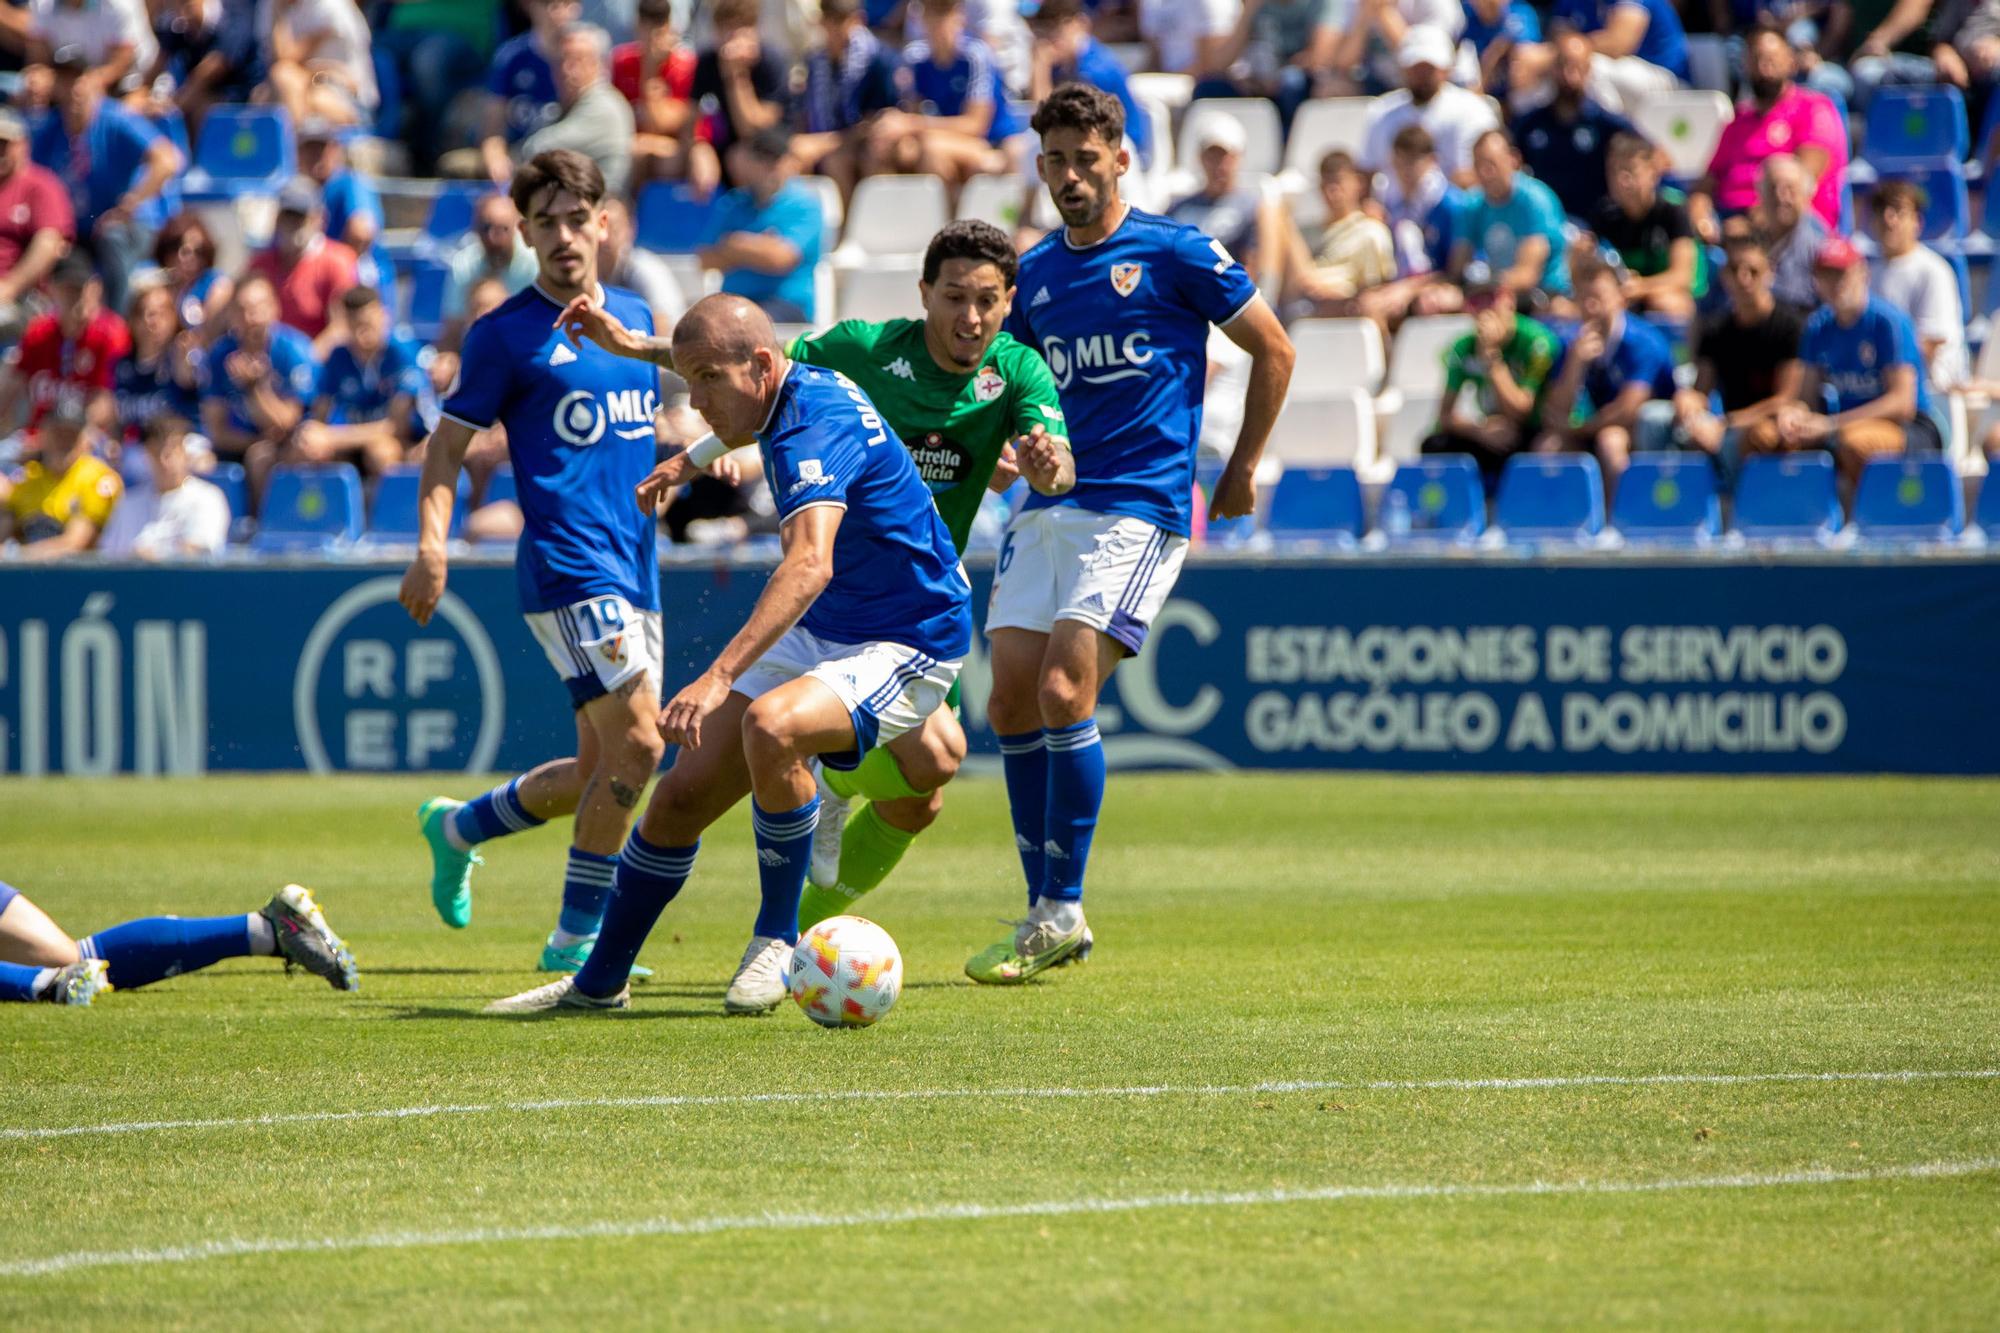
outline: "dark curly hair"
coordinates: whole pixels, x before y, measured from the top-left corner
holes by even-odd
[[[943,264],[951,260],[963,259],[992,264],[999,269],[1006,287],[1011,288],[1015,285],[1018,268],[1018,257],[1008,237],[991,223],[975,220],[960,220],[948,224],[933,237],[926,250],[922,268],[922,279],[927,284],[933,284],[938,280]]]
[[[1036,109],[1031,121],[1031,128],[1044,139],[1055,129],[1073,129],[1088,135],[1094,133],[1115,149],[1122,144],[1125,132],[1125,118],[1123,106],[1115,96],[1089,85],[1072,82],[1057,87]]]

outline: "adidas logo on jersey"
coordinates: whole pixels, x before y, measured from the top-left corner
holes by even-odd
[[[1051,298],[1047,287],[1041,287],[1030,302],[1030,309],[1039,307],[1049,302]]]
[[[578,358],[575,352],[565,343],[558,343],[549,356],[547,364],[551,367],[559,367],[576,362]]]

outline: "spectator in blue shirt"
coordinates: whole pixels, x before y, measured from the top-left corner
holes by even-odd
[[[1478,186],[1456,213],[1451,269],[1454,280],[1460,279],[1474,258],[1484,261],[1494,282],[1512,291],[1520,308],[1537,312],[1568,297],[1571,287],[1562,208],[1550,188],[1521,171],[1519,155],[1506,131],[1491,129],[1474,142],[1473,163]]]
[[[1092,36],[1090,19],[1080,0],[1042,0],[1029,19],[1034,38],[1033,70],[1030,97],[1039,103],[1061,84],[1077,81],[1115,95],[1125,109],[1126,131],[1141,164],[1151,168],[1154,150],[1151,121],[1132,93],[1123,67],[1112,53]]]
[[[380,288],[394,279],[393,271],[374,246],[386,223],[379,194],[368,179],[348,167],[344,148],[332,123],[323,119],[309,118],[298,129],[300,170],[322,188],[323,230],[327,237],[345,244],[357,254],[359,282],[365,287]]]
[[[817,194],[793,181],[790,136],[780,128],[765,129],[732,147],[729,170],[739,185],[722,196],[710,217],[707,235],[698,253],[702,268],[723,273],[722,290],[757,302],[776,323],[814,323],[814,271],[820,257],[824,219]]]
[[[1594,53],[1591,94],[1611,111],[1628,115],[1649,96],[1683,87],[1689,76],[1687,41],[1679,16],[1669,0],[1556,0],[1549,13],[1552,25],[1571,27],[1588,37]],[[1515,94],[1540,86],[1549,73],[1555,56],[1546,45],[1518,48],[1509,82]]]
[[[1617,271],[1593,255],[1578,261],[1575,282],[1583,319],[1575,338],[1566,348],[1543,405],[1543,422],[1547,433],[1536,445],[1542,452],[1581,451],[1594,453],[1600,463],[1608,503],[1626,466],[1644,418],[1670,424],[1676,387],[1672,349],[1665,335],[1644,320],[1628,316]]]
[[[253,494],[258,496],[284,442],[299,425],[314,394],[319,372],[310,337],[280,322],[278,296],[268,278],[254,274],[243,278],[236,291],[234,327],[210,349],[204,362],[201,408],[203,426],[218,459],[243,462]]]
[[[1831,451],[1843,478],[1852,486],[1868,459],[1910,451],[1940,450],[1943,438],[1911,317],[1870,293],[1868,262],[1849,240],[1836,236],[1820,246],[1813,275],[1823,304],[1807,320],[1798,355],[1806,371],[1800,401],[1781,408],[1777,422],[1780,447],[1787,450],[1822,448]],[[1814,410],[1822,402],[1831,406],[1831,414]]]
[[[1639,135],[1631,121],[1604,108],[1588,95],[1594,56],[1587,38],[1572,30],[1563,30],[1551,44],[1555,52],[1554,100],[1515,119],[1511,128],[1526,167],[1554,192],[1568,216],[1588,219],[1607,194],[1607,163],[1610,140],[1618,134]]]
[[[1489,94],[1504,101],[1507,95],[1510,63],[1516,49],[1538,45],[1543,39],[1541,20],[1534,7],[1524,0],[1464,0],[1465,22],[1463,38],[1472,44],[1479,58],[1482,88]]]
[[[512,178],[514,163],[509,150],[561,114],[555,72],[561,33],[567,26],[580,20],[581,7],[577,0],[523,0],[531,23],[530,30],[505,42],[495,52],[486,83],[488,97],[478,155],[481,173],[503,190]],[[472,175],[453,154],[446,154],[447,174]]]
[[[925,37],[908,45],[903,53],[913,111],[920,118],[923,158],[917,170],[940,176],[954,189],[979,174],[1011,175],[1022,167],[1025,156],[1024,127],[1011,108],[996,60],[984,43],[968,32],[964,0],[923,0],[920,11]]]
[[[824,43],[807,57],[805,86],[799,109],[804,133],[793,140],[793,154],[810,170],[834,179],[845,198],[862,176],[915,171],[922,161],[921,125],[898,114],[903,88],[902,60],[864,25],[861,0],[821,0],[819,13]]]
[[[420,410],[431,396],[428,376],[420,364],[416,346],[391,334],[389,313],[378,294],[368,287],[355,287],[341,297],[349,333],[348,340],[333,348],[320,372],[311,414],[293,437],[286,462],[316,463],[349,460],[372,476],[403,461],[410,448],[421,441],[427,427]]]
[[[131,271],[149,254],[154,236],[171,211],[171,183],[185,165],[180,151],[146,120],[109,99],[96,81],[82,76],[89,66],[80,48],[67,47],[53,54],[54,102],[51,110],[41,113],[31,133],[30,150],[33,160],[62,179],[71,193],[78,241],[90,250],[103,277],[106,303],[115,309],[125,308]]]

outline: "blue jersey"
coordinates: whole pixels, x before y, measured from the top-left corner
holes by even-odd
[[[531,31],[522,33],[502,44],[495,52],[487,77],[487,91],[504,102],[506,107],[505,136],[510,145],[519,142],[551,121],[560,109],[552,62],[541,51]]]
[[[852,381],[834,370],[793,362],[764,428],[756,434],[780,522],[814,505],[845,509],[834,543],[832,578],[798,623],[809,632],[836,643],[890,642],[947,661],[962,659],[971,647],[970,589],[949,532],[908,450]]]
[[[504,424],[525,526],[516,559],[519,594],[525,612],[553,611],[599,595],[622,595],[635,609],[652,610],[659,605],[654,525],[634,499],[634,490],[655,465],[659,370],[648,363],[616,356],[590,343],[578,348],[553,324],[562,307],[535,282],[472,324],[463,341],[459,382],[441,408],[444,415],[476,430]],[[654,329],[650,309],[642,298],[622,288],[603,287],[604,308],[630,328],[649,335]]]
[[[926,114],[947,118],[963,115],[968,105],[984,102],[992,105],[993,113],[986,140],[996,147],[1024,129],[1011,106],[991,51],[979,39],[963,36],[953,57],[940,65],[928,41],[915,41],[906,48],[904,57],[914,93]]]
[[[1831,306],[1822,306],[1807,319],[1799,350],[1799,360],[1818,371],[1824,384],[1834,395],[1833,413],[1842,413],[1883,397],[1887,389],[1887,371],[1904,365],[1914,368],[1918,413],[1928,415],[1932,412],[1930,385],[1912,320],[1904,311],[1872,295],[1860,317],[1851,325],[1842,325]]]
[[[1061,395],[1077,469],[1077,485],[1062,497],[1029,496],[1028,509],[1070,504],[1096,512],[1138,517],[1179,535],[1190,534],[1195,450],[1200,437],[1209,326],[1233,321],[1258,296],[1257,287],[1223,245],[1194,228],[1133,207],[1111,236],[1087,249],[1074,247],[1061,227],[1028,251],[1020,262],[1017,295],[1005,330],[1044,355]]]
[[[268,383],[281,398],[305,406],[311,405],[319,372],[310,337],[286,324],[272,326],[266,353],[271,373]],[[245,391],[228,375],[227,364],[231,356],[241,349],[237,337],[231,333],[218,340],[206,353],[202,374],[201,402],[220,401],[228,408],[228,423],[233,429],[255,436],[261,428],[251,419]]]
[[[372,361],[363,363],[347,344],[333,348],[319,376],[319,396],[331,400],[330,424],[360,424],[386,419],[396,396],[410,395],[413,408],[420,406],[429,388],[429,377],[419,364],[418,348],[407,340],[391,337]]]
[[[1637,58],[1666,70],[1685,82],[1689,76],[1688,52],[1685,31],[1679,16],[1670,0],[1556,0],[1550,15],[1552,21],[1569,25],[1586,34],[1598,32],[1606,26],[1612,10],[1633,4],[1647,11],[1648,25],[1635,53]]]

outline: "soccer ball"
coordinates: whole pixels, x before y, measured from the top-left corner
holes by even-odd
[[[812,1021],[829,1028],[870,1026],[886,1014],[896,1002],[901,989],[902,963],[896,943],[881,926],[858,916],[840,916],[821,921],[803,934],[793,952],[786,979],[791,996]]]

